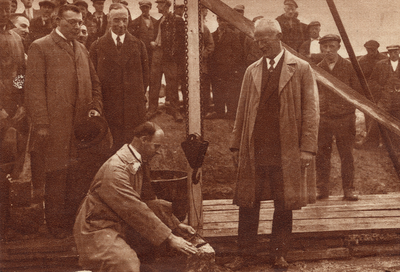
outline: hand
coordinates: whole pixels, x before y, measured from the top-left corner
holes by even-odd
[[[234,165],[237,169],[238,165],[239,157],[239,150],[236,150],[232,151],[232,157]]]
[[[50,133],[49,132],[49,128],[39,128],[36,133],[38,137],[39,142],[40,141],[44,141],[45,139],[49,137]]]
[[[185,232],[188,232],[186,233],[194,235],[196,232],[194,228],[190,226],[183,223],[180,223],[178,226],[178,228]]]
[[[191,243],[180,237],[176,236],[175,235],[171,233],[169,237],[168,236],[167,241],[171,247],[187,255],[194,254],[198,253],[197,252],[197,248],[192,245]]]
[[[88,117],[100,116],[100,114],[97,110],[91,109],[93,110],[90,110],[88,115],[90,116]]]
[[[25,117],[26,113],[25,107],[21,106],[17,109],[16,113],[12,119],[15,123],[19,122],[21,120]]]
[[[301,163],[302,168],[305,168],[310,166],[310,164],[312,161],[314,155],[312,153],[304,151],[301,151],[301,157],[300,155]]]
[[[6,119],[9,115],[8,114],[5,110],[6,109],[2,109],[0,112],[0,120]]]
[[[157,47],[157,43],[155,41],[151,41],[150,44],[150,45],[153,49]]]

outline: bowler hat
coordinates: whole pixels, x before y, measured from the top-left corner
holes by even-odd
[[[330,34],[326,35],[321,38],[320,37],[319,44],[321,44],[331,41],[336,41],[340,43],[341,41],[341,40],[340,36],[333,34]]]
[[[104,139],[107,134],[108,130],[108,126],[107,122],[104,117],[98,116],[94,116],[92,117],[87,117],[77,123],[74,127],[74,134],[76,141],[76,145],[78,149],[82,149],[97,145]]]
[[[395,50],[400,50],[400,45],[391,45],[386,47],[388,51]]]
[[[379,48],[380,44],[376,41],[374,40],[371,40],[367,41],[364,45],[365,48],[375,48],[375,49]]]
[[[140,7],[145,6],[147,6],[151,8],[152,7],[152,3],[150,1],[146,0],[141,0],[143,1],[139,1],[139,5]]]
[[[73,5],[78,6],[82,6],[86,8],[87,9],[88,9],[88,5],[85,1],[81,0],[79,0],[75,2],[74,1]]]
[[[39,4],[40,7],[45,6],[50,7],[54,9],[55,8],[55,4],[51,1],[47,0],[42,0],[44,1],[40,1]]]
[[[298,7],[297,3],[293,0],[285,0],[284,3],[284,5],[290,5],[290,4],[295,6],[297,9]]]

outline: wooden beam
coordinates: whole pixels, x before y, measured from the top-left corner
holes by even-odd
[[[400,136],[400,121],[395,118],[391,115],[378,107],[372,102],[324,70],[311,63],[307,58],[299,54],[286,45],[284,45],[287,50],[298,57],[309,62],[315,73],[316,78],[318,82],[324,85],[332,91],[353,105],[362,112],[368,115],[391,131]],[[254,38],[254,28],[253,23],[219,0],[199,0],[203,5],[250,37]]]

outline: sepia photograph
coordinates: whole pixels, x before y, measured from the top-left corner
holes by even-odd
[[[397,0],[53,0],[0,0],[0,272],[259,272],[263,271],[336,272],[400,272],[400,7]]]

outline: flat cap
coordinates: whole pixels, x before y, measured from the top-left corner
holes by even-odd
[[[75,2],[74,1],[73,5],[78,6],[83,6],[87,9],[88,9],[88,5],[85,1],[81,0],[79,0]]]
[[[330,34],[326,35],[321,38],[320,37],[319,44],[321,44],[331,41],[336,41],[340,43],[341,41],[341,40],[340,36],[333,34]]]
[[[155,3],[169,3],[171,6],[171,1],[169,0],[156,0]]]
[[[140,7],[143,6],[147,6],[151,8],[152,7],[152,3],[150,1],[146,0],[141,0],[143,1],[139,1],[139,5]]]
[[[297,9],[298,7],[297,3],[293,0],[285,0],[284,3],[284,5],[294,5]]]
[[[400,50],[400,45],[391,45],[386,47],[388,51],[393,50]]]
[[[321,26],[320,22],[318,21],[314,21],[310,22],[307,26],[308,28],[312,26]]]
[[[39,4],[40,7],[44,6],[51,7],[54,9],[55,8],[55,4],[51,1],[47,0],[42,0],[44,1],[40,1]]]
[[[379,48],[380,44],[376,41],[374,40],[371,40],[367,41],[364,45],[364,47],[369,48],[377,48],[375,49]]]
[[[245,7],[246,6],[242,5],[238,4],[240,5],[236,5],[233,9],[239,12],[242,12],[243,13],[245,9]]]
[[[98,2],[105,2],[105,0],[91,0],[93,3]]]

